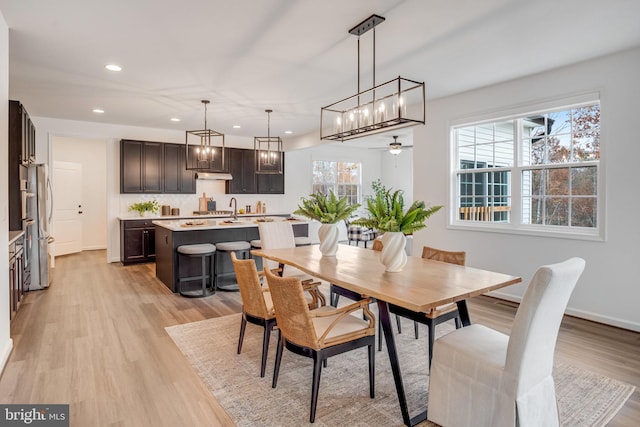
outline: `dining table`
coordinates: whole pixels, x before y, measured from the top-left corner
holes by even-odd
[[[466,302],[470,298],[523,281],[520,277],[476,268],[409,256],[406,264],[400,272],[387,272],[380,260],[380,252],[354,246],[340,245],[335,257],[322,256],[317,244],[292,248],[272,249],[255,249],[250,252],[254,255],[275,261],[282,265],[289,265],[317,278],[339,286],[361,296],[374,298],[378,306],[381,327],[384,335],[404,425],[412,426],[427,419],[427,407],[411,418],[406,398],[396,346],[392,330],[388,304],[393,304],[415,312],[426,312],[433,308],[450,303],[457,303],[462,325],[467,327],[471,322]]]

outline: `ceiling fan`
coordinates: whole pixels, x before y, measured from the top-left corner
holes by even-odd
[[[376,148],[374,149],[382,150],[386,150],[391,154],[395,156],[399,154],[404,150],[410,149],[414,147],[411,145],[404,145],[400,142],[397,140],[398,136],[393,136],[394,141],[390,143],[389,143],[387,147],[380,148]]]

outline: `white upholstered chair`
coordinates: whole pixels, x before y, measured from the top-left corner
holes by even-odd
[[[458,329],[436,340],[430,374],[428,419],[443,426],[541,426],[550,427],[559,425],[554,382],[552,375],[554,351],[560,324],[570,296],[585,266],[585,260],[578,258],[572,258],[561,263],[540,267],[534,276],[519,307],[509,336],[478,324]]]
[[[258,223],[260,239],[262,249],[273,249],[292,248],[296,247],[296,242],[294,236],[293,228],[291,223],[286,221],[274,221],[272,222],[264,222]],[[303,284],[314,283],[315,279],[301,271],[291,266],[285,265],[280,265],[276,262],[271,260],[263,259],[263,265],[271,270],[277,269],[281,269],[280,276],[296,277],[300,279]],[[324,295],[318,290],[311,293],[318,298],[319,305],[326,306],[326,301]]]

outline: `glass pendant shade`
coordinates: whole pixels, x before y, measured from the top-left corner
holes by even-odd
[[[202,100],[204,107],[204,129],[198,130],[186,131],[185,136],[185,155],[186,169],[203,172],[225,172],[225,148],[224,134],[207,128],[207,108],[208,100]]]

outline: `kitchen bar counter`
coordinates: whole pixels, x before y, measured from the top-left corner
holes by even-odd
[[[118,216],[118,219],[122,221],[133,220],[150,220],[154,221],[159,220],[169,220],[198,219],[227,219],[231,218],[231,215],[212,215],[194,214],[192,213],[173,216],[173,215],[164,216],[156,214],[145,216],[141,216],[133,213]],[[290,213],[272,213],[264,214],[251,213],[247,214],[238,214],[238,218],[275,217],[289,217]]]
[[[151,221],[155,225],[176,232],[180,232],[200,230],[228,229],[252,227],[258,227],[258,223],[263,222],[284,221],[288,221],[294,224],[308,224],[308,221],[294,219],[292,220],[279,217],[271,217],[249,218],[239,216],[237,221],[230,218],[220,219],[212,219],[200,218],[176,220],[172,221],[163,220]]]
[[[221,242],[236,241],[249,241],[259,239],[258,220],[250,218],[241,218],[239,222],[225,223],[225,219],[207,219],[199,218],[195,220],[184,219],[175,221],[154,220],[155,232],[156,277],[161,281],[173,292],[178,292],[177,282],[178,272],[176,267],[178,255],[175,248],[182,245],[208,243],[216,244]],[[181,257],[180,262],[181,277],[199,275],[201,270],[200,260]],[[295,236],[308,236],[309,222],[304,220],[291,221]],[[233,268],[229,255],[223,257],[219,265],[221,274],[233,273]],[[281,217],[266,217],[275,221],[288,221]],[[257,258],[256,262],[257,268],[261,269],[261,259]],[[224,278],[235,281],[234,275]]]

